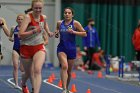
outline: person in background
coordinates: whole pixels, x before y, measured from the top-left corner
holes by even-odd
[[[69,93],[68,88],[70,82],[71,76],[72,66],[73,68],[75,57],[76,59],[76,38],[75,40],[76,35],[84,37],[86,36],[86,33],[84,29],[81,24],[77,21],[73,19],[74,15],[74,12],[72,8],[68,7],[64,9],[64,20],[58,21],[57,24],[56,28],[55,35],[56,38],[60,36],[60,41],[57,47],[57,54],[59,61],[61,65],[61,69],[60,74],[62,82],[63,92],[61,93]]]
[[[18,33],[19,31],[19,27],[20,29],[21,23],[22,23],[24,19],[24,15],[23,14],[19,14],[17,17],[16,21],[18,25],[17,26],[13,26],[11,29],[9,39],[11,42],[14,42],[12,54],[13,67],[14,67],[13,71],[13,75],[15,84],[15,88],[18,88],[18,69],[19,65],[20,51],[20,38]],[[20,62],[20,69],[23,74],[24,70],[22,65]],[[14,34],[14,38],[13,40],[13,36]]]
[[[132,39],[132,43],[136,52],[136,60],[139,61],[140,61],[140,21],[139,19],[139,23],[133,34]],[[139,74],[140,75],[140,67],[138,67],[137,70]],[[140,76],[139,77],[139,81],[140,80]],[[140,81],[139,82],[140,85]]]
[[[3,30],[5,34],[8,38],[10,34],[10,33],[7,26],[5,19],[0,17],[0,63],[3,58],[2,51],[1,52],[2,41],[1,34]]]
[[[74,68],[76,68],[78,70],[85,71],[84,66],[83,56],[86,56],[86,54],[83,50],[82,52],[79,45],[77,45],[76,48],[76,58],[74,64]]]
[[[135,30],[132,37],[132,43],[134,46],[134,48],[136,52],[136,58],[139,62],[140,60],[140,23]]]
[[[87,36],[83,38],[83,41],[84,51],[88,52],[87,53],[87,58],[86,62],[89,62],[84,64],[88,64],[89,68],[89,71],[91,69],[92,57],[93,53],[95,53],[98,47],[98,50],[102,49],[101,48],[99,39],[98,34],[95,27],[95,21],[91,18],[89,18],[88,21],[88,25],[84,28],[87,34]]]
[[[104,70],[106,66],[106,63],[104,57],[104,51],[103,50],[99,50],[99,51],[93,54],[92,57],[92,64],[91,65],[93,70]]]

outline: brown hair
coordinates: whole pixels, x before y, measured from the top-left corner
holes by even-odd
[[[67,7],[63,10],[65,11],[66,9],[70,9],[73,15],[74,15],[74,11],[71,7]]]
[[[26,14],[27,14],[32,11],[32,8],[30,8],[24,11],[25,13]]]
[[[87,20],[88,23],[94,21],[94,19],[90,18]]]

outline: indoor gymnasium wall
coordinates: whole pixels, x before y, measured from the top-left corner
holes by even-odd
[[[6,21],[9,29],[10,29],[12,25],[13,26],[17,25],[16,21],[14,20],[16,20],[16,16],[19,14],[24,13],[25,10],[29,8],[30,8],[31,4],[31,0],[0,0],[0,6],[1,4],[0,13],[0,17],[6,18],[5,19]],[[45,2],[44,10],[43,11],[45,15],[46,15],[48,19],[47,19],[49,27],[51,31],[54,31],[56,23],[60,18],[60,0],[57,0],[55,3],[54,1],[56,0],[49,0],[49,1],[45,0],[48,2]],[[3,65],[10,65],[12,64],[11,55],[12,51],[13,43],[10,42],[4,33],[2,33],[2,52],[4,56],[4,58],[1,63]],[[49,43],[46,47],[49,52],[46,53],[50,53],[48,55],[47,61],[50,62],[51,62],[55,65],[53,66],[58,66],[58,63],[56,55],[56,46],[58,42],[59,41],[53,38],[51,38],[49,39]],[[52,2],[50,1],[52,1],[54,2]]]

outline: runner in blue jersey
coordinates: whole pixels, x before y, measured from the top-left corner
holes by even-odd
[[[61,72],[60,72],[62,83],[63,88],[63,92],[61,93],[69,93],[68,88],[69,82],[70,84],[71,74],[72,69],[74,62],[75,57],[76,59],[76,42],[75,37],[76,35],[81,36],[86,36],[86,33],[84,29],[79,22],[73,19],[74,13],[72,8],[68,7],[64,9],[64,20],[58,21],[57,23],[57,27],[55,33],[55,37],[58,38],[60,34],[60,43],[58,44],[57,51],[58,58],[61,65]]]
[[[14,68],[13,73],[13,75],[15,83],[15,88],[18,88],[18,67],[19,63],[20,51],[20,41],[18,31],[19,33],[19,27],[20,27],[22,22],[24,18],[24,15],[20,14],[17,16],[16,23],[17,21],[18,25],[11,28],[9,39],[10,41],[14,42],[12,54],[12,59]],[[25,72],[24,71],[22,64],[20,62],[20,68],[21,72]],[[14,40],[12,37],[14,34]]]

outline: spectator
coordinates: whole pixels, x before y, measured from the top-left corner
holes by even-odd
[[[92,59],[92,63],[91,66],[92,64],[92,69],[95,70],[103,70],[106,66],[104,56],[104,51],[102,50],[99,51],[93,54]]]
[[[84,50],[87,51],[87,58],[86,62],[89,62],[89,69],[91,69],[92,56],[94,52],[95,54],[97,46],[99,51],[101,48],[99,39],[98,34],[95,27],[94,28],[95,23],[93,19],[89,18],[91,19],[88,19],[88,25],[83,29],[85,29],[87,33],[87,37],[84,37],[83,40]]]
[[[80,46],[77,45],[76,50],[76,57],[74,65],[74,67],[78,70],[84,71],[84,69],[83,66],[84,68],[83,56],[86,56],[86,53],[83,51],[81,51]]]

